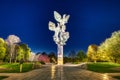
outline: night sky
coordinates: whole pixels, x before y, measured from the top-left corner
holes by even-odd
[[[53,40],[53,38],[54,32],[50,31],[48,28],[48,22],[51,21],[56,23],[55,19],[54,21],[53,11],[57,11],[61,14],[67,14],[71,15],[69,20],[67,25],[66,23],[67,29],[66,31],[69,31],[70,35],[70,37],[68,41],[66,46],[64,46],[64,52],[67,53],[72,50],[76,50],[77,51],[83,49],[81,50],[87,51],[88,46],[91,44],[95,44],[99,45],[102,42],[107,38],[111,36],[111,33],[115,31],[120,30],[120,0],[7,0],[0,0],[0,37],[6,39],[8,35],[15,34],[13,35],[19,36],[21,40],[23,43],[27,43],[33,52],[44,52],[42,51],[49,52],[53,52],[51,51],[57,52],[57,46]]]

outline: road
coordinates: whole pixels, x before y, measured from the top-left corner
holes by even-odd
[[[29,72],[23,73],[0,73],[0,76],[4,75],[5,76],[10,76],[7,78],[3,80],[118,80],[116,79],[111,78],[113,77],[108,76],[107,72],[106,74],[94,73],[96,72],[94,72],[82,69],[78,66],[66,65],[62,66],[54,65],[47,65],[43,66],[41,69],[37,69]]]

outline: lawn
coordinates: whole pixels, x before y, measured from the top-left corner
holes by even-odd
[[[108,62],[100,62],[96,63],[88,63],[87,65],[87,69],[91,71],[102,73],[111,73],[120,72],[120,64]]]
[[[3,80],[4,78],[8,78],[8,76],[0,76],[0,80]]]
[[[120,79],[120,76],[113,76],[113,78]]]
[[[20,71],[20,64],[18,63],[13,63],[11,64],[7,63],[3,63],[5,64],[0,64],[0,73],[5,73],[3,72],[12,73],[19,73]],[[23,64],[23,68],[22,72],[26,72],[32,70],[32,63],[25,63]]]

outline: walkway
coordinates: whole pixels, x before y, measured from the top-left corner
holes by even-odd
[[[81,69],[80,68],[79,66],[65,65],[63,67],[61,66],[54,65],[50,66],[50,65],[48,66],[44,66],[40,69],[35,70],[25,73],[0,73],[0,76],[5,75],[3,76],[7,75],[5,76],[11,76],[3,80],[116,80],[118,79],[114,79],[111,77],[107,75],[109,74],[102,74],[89,71]]]

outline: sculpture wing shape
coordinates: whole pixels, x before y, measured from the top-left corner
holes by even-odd
[[[65,14],[64,13],[63,18],[61,22],[63,24],[67,23],[70,16],[71,15],[67,15]]]
[[[56,19],[59,23],[61,20],[61,16],[58,12],[54,11],[54,15],[55,21]]]
[[[54,31],[55,29],[55,24],[52,22],[50,20],[48,26],[49,24],[49,30]]]
[[[71,15],[67,15],[65,18],[66,23],[67,23],[70,16]]]

